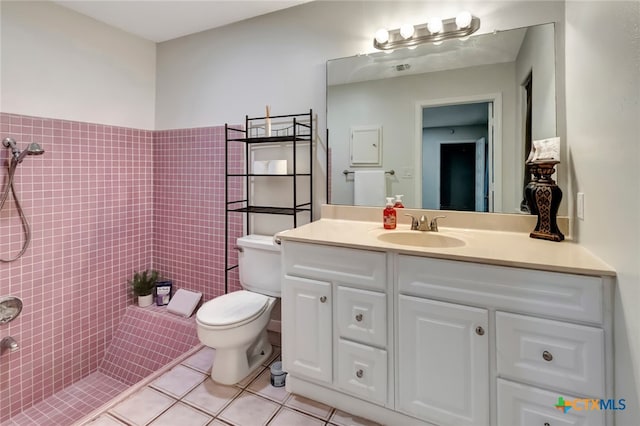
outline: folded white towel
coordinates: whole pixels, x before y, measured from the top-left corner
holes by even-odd
[[[386,189],[385,172],[383,169],[374,169],[370,170],[358,170],[354,172],[354,205],[359,206],[384,206],[385,204]]]

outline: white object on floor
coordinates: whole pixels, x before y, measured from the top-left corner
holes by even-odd
[[[354,171],[354,205],[361,206],[384,206],[386,192],[385,171],[382,169],[374,169],[372,170],[358,170]]]
[[[185,317],[190,317],[193,313],[199,302],[202,297],[202,293],[198,292],[194,292],[182,289],[178,289],[167,306],[167,311]]]

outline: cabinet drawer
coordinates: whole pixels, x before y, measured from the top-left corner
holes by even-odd
[[[588,396],[603,397],[605,393],[604,374],[604,333],[602,329],[507,313],[496,312],[497,346],[497,368],[500,376],[523,380],[547,387],[553,387]]]
[[[452,300],[458,302],[555,317],[563,319],[592,322],[600,325],[603,320],[603,285],[601,277],[595,277],[525,269],[428,258],[404,255],[399,255],[398,260],[398,279],[399,291],[404,294]]]
[[[359,287],[375,289],[386,291],[386,253],[320,245],[285,241],[283,245],[283,267],[285,273],[298,276],[320,279],[326,281],[344,282]]]
[[[351,393],[367,399],[372,402],[385,405],[387,397],[387,351],[347,341],[340,339],[338,346],[338,364],[337,383],[340,388]]]
[[[386,294],[338,286],[337,293],[337,325],[340,337],[357,341],[362,343],[385,347],[387,343],[387,333]]]
[[[579,399],[576,403],[576,409],[568,409],[566,413],[561,409],[555,407],[559,404],[572,404],[576,398],[568,395],[563,395],[560,401],[558,393],[546,391],[541,389],[498,379],[497,393],[498,411],[497,426],[512,426],[516,425],[524,426],[561,425],[570,426],[601,426],[605,424],[604,411],[591,409],[592,401]],[[590,407],[585,407],[585,402]]]

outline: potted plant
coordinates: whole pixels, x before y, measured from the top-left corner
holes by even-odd
[[[156,281],[159,279],[159,273],[154,270],[146,270],[142,272],[135,272],[133,277],[129,282],[133,292],[138,298],[138,305],[141,307],[147,307],[153,303],[153,293]]]

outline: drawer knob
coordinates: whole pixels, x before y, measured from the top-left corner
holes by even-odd
[[[321,303],[325,303],[327,299],[327,297],[325,296],[321,296],[319,300],[320,300]]]
[[[358,378],[362,378],[364,374],[363,370],[361,369],[360,369],[356,371],[356,377]]]
[[[549,426],[551,425],[547,422],[545,422],[543,426]]]
[[[484,335],[485,332],[483,327],[479,326],[475,329],[476,334],[480,335],[480,336]]]
[[[546,361],[552,361],[553,357],[551,353],[547,351],[544,351],[542,355],[543,359]]]
[[[355,320],[358,322],[361,322],[363,320],[363,316],[362,314],[358,314],[355,316]]]

